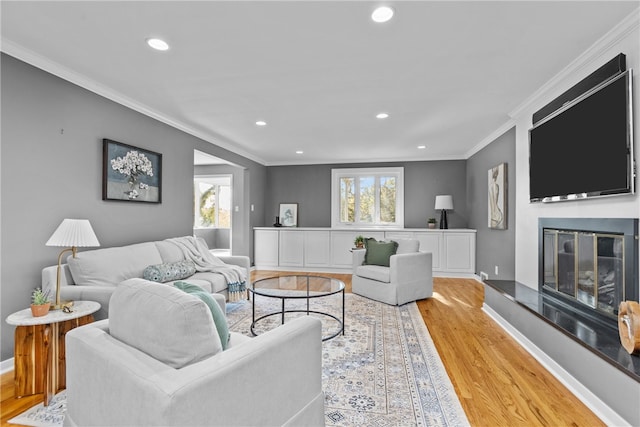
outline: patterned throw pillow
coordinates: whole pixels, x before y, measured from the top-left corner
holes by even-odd
[[[163,283],[183,279],[191,276],[196,273],[195,263],[189,260],[186,260],[177,262],[153,265],[146,267],[143,273],[143,278],[151,281]]]

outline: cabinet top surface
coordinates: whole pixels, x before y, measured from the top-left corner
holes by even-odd
[[[73,312],[69,313],[65,313],[61,309],[55,310],[51,309],[47,315],[39,317],[33,317],[30,308],[21,310],[12,314],[7,317],[6,322],[12,325],[23,326],[27,326],[49,324],[66,321],[92,314],[100,309],[101,305],[97,302],[91,301],[74,301],[72,308]]]
[[[378,232],[401,233],[424,232],[430,232],[435,233],[442,232],[446,233],[457,232],[468,232],[475,233],[476,229],[467,229],[463,228],[457,229],[441,229],[415,228],[393,229],[367,228],[348,228],[350,229],[342,228],[320,227],[254,227],[254,230],[292,231],[333,231],[356,232],[360,232],[364,233],[369,232]]]

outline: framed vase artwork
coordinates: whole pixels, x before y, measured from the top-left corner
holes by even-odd
[[[107,200],[156,203],[161,203],[162,154],[103,138],[103,166],[102,199]]]
[[[491,229],[507,229],[507,163],[502,163],[488,170],[488,227]]]
[[[286,227],[298,227],[298,203],[290,203],[286,204],[282,203],[281,202],[279,210],[279,215],[281,226]]]

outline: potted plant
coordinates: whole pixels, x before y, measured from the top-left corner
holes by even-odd
[[[364,236],[360,235],[359,235],[355,237],[354,243],[357,249],[358,248],[364,248]]]
[[[40,317],[46,315],[49,311],[51,303],[48,297],[48,292],[44,292],[41,288],[36,288],[32,293],[32,298],[31,309],[33,317]]]
[[[435,228],[436,224],[436,219],[434,218],[428,218],[427,224],[428,222],[428,228],[433,229]]]

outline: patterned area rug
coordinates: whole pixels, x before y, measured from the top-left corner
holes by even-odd
[[[57,427],[62,426],[66,409],[66,391],[63,390],[54,396],[51,400],[49,406],[45,407],[41,403],[33,407],[16,417],[9,420],[8,423],[15,424],[38,427]]]
[[[340,335],[323,343],[323,388],[325,395],[326,425],[343,426],[469,426],[468,421],[415,302],[398,307],[386,305],[352,294],[346,294],[345,336]],[[230,303],[227,308],[230,329],[248,335],[251,322],[251,302]],[[311,310],[327,312],[341,318],[342,301],[340,294],[312,300]],[[280,300],[257,296],[256,305],[257,317],[280,310]],[[255,332],[260,333],[277,326],[282,319],[277,314],[260,321]],[[338,322],[325,316],[319,316],[323,322],[323,337],[329,336],[339,329]],[[306,302],[287,300],[286,309],[305,309]],[[301,314],[292,312],[285,317],[285,321]]]

